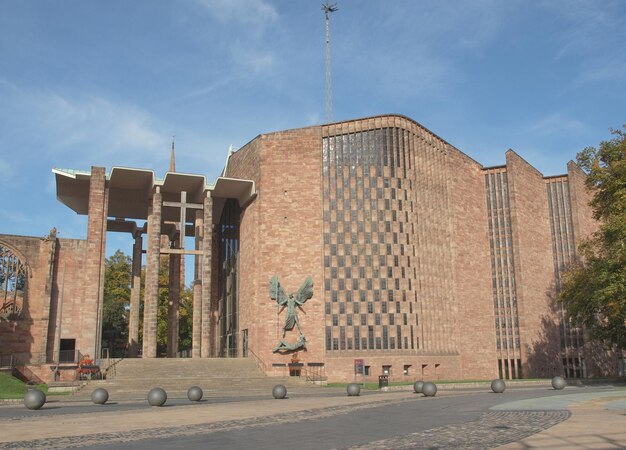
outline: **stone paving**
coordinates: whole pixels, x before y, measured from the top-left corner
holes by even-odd
[[[593,396],[581,394],[577,402],[575,396],[571,396],[574,402],[567,406],[571,413],[571,418],[541,432],[511,443],[500,448],[500,450],[517,450],[540,449],[560,450],[591,449],[626,449],[626,390],[622,389],[616,392]]]
[[[66,436],[22,441],[0,444],[1,449],[57,449],[81,447],[106,443],[110,444],[114,442],[127,442],[145,439],[169,438],[217,432],[222,432],[254,427],[291,423],[349,413],[357,410],[371,408],[380,405],[380,401],[373,401],[351,405],[342,405],[338,406],[303,410],[286,413],[254,417],[243,419],[170,427],[149,428],[124,432],[90,434],[82,436]],[[414,401],[414,398],[407,398],[384,401],[386,406],[403,402]]]
[[[569,418],[571,414],[567,411],[516,411],[514,412],[492,412],[483,414],[478,420],[431,429],[421,432],[374,442],[364,445],[350,447],[350,450],[384,450],[391,449],[398,450],[421,449],[447,449],[451,448],[467,450],[480,449],[487,449],[514,442],[537,433],[555,425]]]
[[[513,442],[542,431],[567,419],[571,414],[567,411],[523,411],[521,412],[495,412],[483,414],[479,420],[461,424],[431,429],[426,431],[375,442],[362,446],[348,447],[352,449],[374,450],[393,449],[401,450],[408,449],[444,449],[454,447],[460,449],[469,449],[488,448]],[[376,406],[370,403],[354,406],[349,406],[300,411],[296,414],[290,413],[232,421],[226,421],[207,424],[160,428],[129,432],[104,433],[82,436],[69,436],[58,438],[21,441],[4,444],[0,448],[7,449],[52,449],[75,448],[102,444],[123,443],[146,439],[172,438],[200,434],[229,431],[247,428],[290,423],[348,413],[356,410]]]
[[[367,427],[386,426],[385,420],[365,426],[366,440],[345,442],[337,448],[370,450],[389,449],[487,449],[497,447],[508,450],[539,448],[562,449],[626,448],[626,389],[591,390],[583,389],[557,393],[543,389],[511,396],[471,392],[442,393],[435,398],[429,399],[405,392],[393,392],[355,397],[296,397],[291,400],[243,400],[239,402],[174,405],[170,407],[152,408],[137,404],[131,409],[121,410],[122,404],[100,407],[84,404],[86,414],[63,412],[71,405],[62,403],[46,405],[48,416],[14,406],[6,406],[0,419],[0,449],[47,449],[95,447],[102,448],[122,448],[136,442],[135,448],[166,447],[177,439],[182,442],[195,436],[204,436],[205,445],[210,436],[222,436],[234,433],[253,433],[257,430],[268,430],[267,434],[273,435],[275,426],[299,423],[314,427],[325,419],[335,420],[374,411],[405,408],[409,411],[427,411],[445,404],[451,410],[421,429],[411,426],[400,428],[382,440],[383,435],[367,434]],[[477,411],[473,416],[452,417],[463,408]],[[491,401],[492,409],[473,406]],[[445,422],[449,416],[453,418],[446,425],[434,426]],[[315,441],[305,448],[314,448]]]

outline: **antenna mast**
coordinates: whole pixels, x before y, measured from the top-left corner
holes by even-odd
[[[331,123],[333,118],[332,91],[331,65],[330,54],[330,30],[329,25],[330,17],[330,13],[337,11],[338,8],[336,3],[331,5],[327,0],[321,7],[325,14],[326,26],[326,119],[327,123]]]

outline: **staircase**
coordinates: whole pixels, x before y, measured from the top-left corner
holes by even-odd
[[[271,395],[272,387],[279,383],[286,385],[289,391],[311,389],[305,382],[295,377],[269,377],[260,371],[253,360],[248,358],[200,358],[144,359],[123,359],[115,364],[115,377],[100,381],[91,381],[82,389],[74,394],[74,398],[89,398],[94,388],[101,387],[106,388],[112,400],[145,399],[150,389],[157,387],[164,389],[170,398],[186,398],[188,387],[197,386],[202,388],[205,397],[258,396]]]

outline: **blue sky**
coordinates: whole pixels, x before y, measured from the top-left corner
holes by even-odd
[[[209,0],[167,1],[1,0],[0,11],[0,233],[42,236],[55,225],[63,238],[85,238],[87,221],[56,201],[52,167],[87,169],[92,165],[154,168],[160,177],[167,169],[172,135],[176,135],[177,171],[204,174],[211,180],[222,170],[229,145],[240,147],[261,133],[318,124],[325,120],[325,32],[320,0]],[[334,120],[343,120],[387,113],[408,115],[486,166],[503,164],[505,150],[511,147],[546,175],[564,173],[566,163],[583,148],[609,138],[608,129],[626,124],[626,1],[411,0],[403,1],[340,0],[331,22]],[[130,238],[109,233],[108,250],[129,247]]]

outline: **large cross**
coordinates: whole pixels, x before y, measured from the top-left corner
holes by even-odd
[[[161,249],[161,253],[168,254],[166,253],[187,254],[202,254],[201,250],[185,250],[185,244],[184,244],[186,232],[186,215],[187,209],[203,209],[203,204],[197,203],[187,203],[187,191],[181,191],[180,195],[181,197],[180,202],[163,201],[163,207],[176,207],[180,209],[180,216],[179,229],[180,235],[178,248]]]

